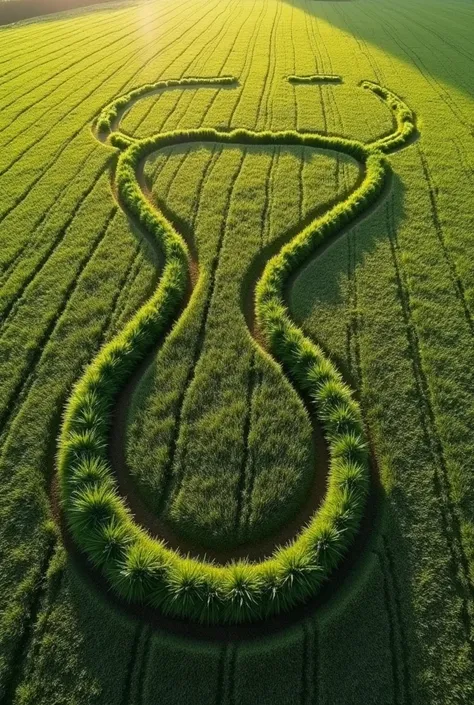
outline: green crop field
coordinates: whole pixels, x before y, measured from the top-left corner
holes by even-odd
[[[15,705],[470,705],[474,694],[474,4],[462,0],[125,0],[6,24],[0,14],[0,144],[0,704]]]

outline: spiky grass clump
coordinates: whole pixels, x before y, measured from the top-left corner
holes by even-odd
[[[122,205],[160,245],[166,263],[156,292],[115,339],[102,349],[77,385],[68,404],[62,429],[59,460],[63,507],[75,541],[94,564],[100,568],[118,594],[125,600],[152,605],[171,615],[206,622],[241,622],[265,618],[309,599],[336,568],[353,541],[363,512],[368,488],[368,446],[359,406],[329,358],[292,323],[284,299],[284,288],[289,278],[322,242],[352,221],[377,199],[384,187],[388,168],[382,153],[406,141],[415,128],[410,110],[396,96],[372,83],[366,85],[390,105],[396,119],[395,133],[369,146],[353,140],[290,131],[277,133],[240,130],[224,133],[209,129],[172,132],[137,141],[113,133],[112,142],[123,150],[117,163],[116,182]],[[331,455],[328,488],[323,504],[308,525],[290,545],[276,550],[271,558],[256,564],[246,561],[220,566],[184,557],[152,538],[136,524],[118,493],[106,453],[111,410],[116,395],[136,365],[169,327],[183,298],[187,279],[187,250],[183,240],[161,214],[152,207],[142,193],[135,174],[140,161],[150,153],[172,144],[201,141],[226,143],[303,145],[343,152],[364,165],[364,177],[358,188],[344,201],[306,227],[267,264],[256,290],[256,317],[271,353],[280,361],[297,388],[311,400],[315,414],[324,428]],[[136,97],[158,89],[162,84],[150,84],[119,98],[101,113],[98,128],[111,130],[114,122]]]

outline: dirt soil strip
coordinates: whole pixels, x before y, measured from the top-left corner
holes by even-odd
[[[117,1],[115,0],[104,0],[100,3],[95,0],[8,0],[4,2],[0,1],[0,26],[7,25],[29,19],[62,12],[92,5],[105,4]]]

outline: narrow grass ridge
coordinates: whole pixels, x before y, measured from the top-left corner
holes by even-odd
[[[328,74],[312,74],[303,76],[301,75],[288,75],[287,80],[292,84],[307,84],[330,83],[342,83],[342,80],[341,76]]]
[[[65,410],[58,457],[62,505],[68,526],[77,545],[108,580],[115,592],[123,599],[156,607],[169,615],[210,623],[234,623],[264,619],[312,598],[350,548],[363,514],[368,490],[368,447],[360,409],[348,386],[327,356],[292,322],[284,300],[285,285],[292,274],[326,241],[359,217],[381,196],[391,169],[383,154],[405,145],[416,129],[413,114],[397,96],[376,84],[366,82],[362,85],[377,94],[394,113],[394,133],[368,145],[358,141],[312,133],[201,129],[168,132],[138,140],[117,131],[123,113],[139,97],[164,88],[188,85],[223,85],[237,82],[231,76],[214,79],[189,78],[148,84],[116,99],[101,112],[96,125],[100,135],[120,150],[114,182],[123,208],[153,237],[164,256],[164,267],[157,289],[129,323],[110,343],[103,347],[75,387]],[[270,558],[257,564],[245,560],[220,566],[182,556],[138,526],[119,493],[108,459],[109,430],[115,398],[137,365],[169,330],[181,308],[189,281],[189,251],[182,237],[144,195],[137,178],[140,163],[150,154],[170,145],[195,142],[255,145],[298,145],[345,153],[362,164],[363,178],[349,197],[306,226],[268,262],[255,290],[256,321],[270,353],[280,362],[296,388],[310,400],[316,417],[324,429],[329,448],[330,464],[327,493],[322,506],[292,543],[276,550]]]

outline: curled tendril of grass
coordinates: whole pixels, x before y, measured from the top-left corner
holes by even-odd
[[[393,113],[395,127],[393,133],[367,145],[358,141],[312,133],[286,132],[255,132],[243,129],[225,132],[209,129],[169,132],[138,140],[119,133],[115,126],[123,114],[138,97],[170,87],[236,84],[232,76],[215,79],[191,78],[146,85],[114,100],[99,116],[96,129],[120,150],[114,179],[122,207],[157,241],[166,262],[156,291],[118,335],[99,352],[73,390],[64,414],[58,456],[62,506],[70,532],[78,546],[101,572],[122,599],[155,607],[170,615],[208,623],[235,623],[256,620],[287,610],[315,595],[352,545],[364,511],[369,482],[367,441],[359,405],[331,361],[292,321],[283,296],[288,278],[329,238],[337,234],[378,199],[384,188],[390,167],[383,154],[406,144],[415,130],[414,115],[403,101],[385,88],[367,81],[361,85],[381,98]],[[328,441],[330,461],[326,498],[308,524],[290,544],[276,549],[271,557],[256,564],[243,560],[221,566],[180,555],[137,525],[118,489],[108,458],[107,449],[112,410],[117,395],[137,365],[169,329],[185,296],[188,278],[188,249],[181,236],[143,194],[137,179],[137,167],[147,155],[171,144],[193,142],[302,145],[345,153],[363,166],[363,177],[359,185],[347,198],[303,229],[268,262],[256,288],[256,318],[269,350],[301,392],[309,398]]]

